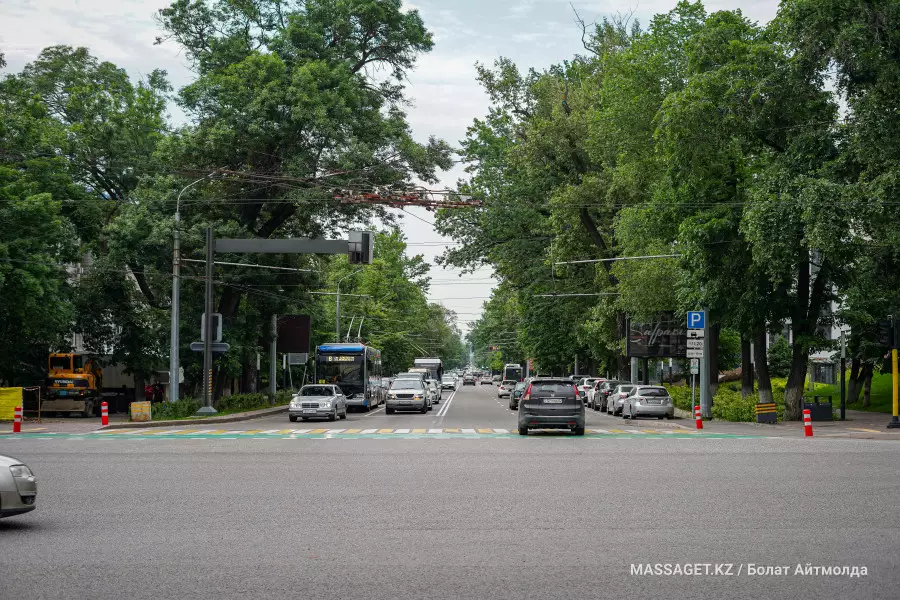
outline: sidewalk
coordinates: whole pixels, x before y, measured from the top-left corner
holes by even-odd
[[[900,429],[890,429],[886,427],[892,418],[890,414],[846,410],[846,421],[813,422],[813,435],[821,437],[843,437],[850,438],[900,440]],[[713,419],[703,421],[704,432],[735,433],[750,435],[768,435],[782,437],[805,437],[804,429],[802,421],[779,422],[775,424],[766,424],[722,421]],[[683,417],[682,424],[695,428],[693,416],[688,419],[689,412],[677,410],[678,416]]]

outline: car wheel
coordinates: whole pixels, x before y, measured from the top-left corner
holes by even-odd
[[[528,429],[527,427],[519,426],[518,428],[518,432],[520,436],[527,436],[528,434]]]
[[[429,408],[427,404],[428,403],[426,403],[421,410],[421,414],[425,414],[428,412]]]
[[[583,436],[585,433],[585,427],[581,426],[583,427],[579,427],[573,428],[572,432],[577,436]]]
[[[297,421],[297,417],[293,415],[289,415],[289,418],[290,422],[295,422]]]
[[[342,419],[347,419],[347,410],[346,407],[340,417]]]
[[[386,407],[385,412],[387,414],[394,414],[394,409],[392,408]]]
[[[335,410],[332,414],[328,416],[328,421],[330,421],[332,422],[337,420],[337,413],[336,408]]]
[[[665,416],[662,415],[658,416],[658,420],[662,420],[664,417]]]

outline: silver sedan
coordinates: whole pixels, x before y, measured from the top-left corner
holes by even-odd
[[[635,419],[639,416],[649,416],[661,419],[666,418],[670,419],[674,418],[674,407],[672,399],[664,386],[636,386],[635,390],[625,399],[622,412],[623,418]]]
[[[607,399],[607,414],[616,415],[621,414],[626,399],[633,391],[636,386],[629,384],[623,384],[616,387],[610,394]]]
[[[347,415],[347,400],[338,386],[318,384],[304,386],[293,397],[289,406],[289,418],[291,422],[296,422],[298,418],[304,420],[312,418],[324,418],[334,422],[337,418],[346,419]]]
[[[8,456],[0,455],[0,518],[23,514],[36,509],[36,501],[37,487],[35,477],[29,467],[19,460]]]

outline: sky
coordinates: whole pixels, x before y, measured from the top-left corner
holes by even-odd
[[[654,14],[671,10],[677,0],[590,0],[507,0],[405,0],[406,9],[418,9],[428,29],[434,33],[435,49],[420,58],[416,69],[409,76],[407,92],[413,103],[407,114],[415,137],[423,143],[432,134],[457,147],[471,121],[487,114],[488,100],[475,79],[475,63],[492,64],[500,55],[510,58],[523,69],[534,67],[540,70],[582,51],[580,30],[574,19],[573,6],[586,23],[633,11],[633,17],[645,25]],[[166,70],[175,88],[189,83],[193,77],[174,42],[154,46],[154,39],[161,33],[153,19],[155,12],[171,3],[161,0],[0,0],[0,50],[6,54],[7,72],[18,71],[48,45],[87,46],[94,55],[128,70],[133,77],[142,77],[158,67]],[[457,312],[464,333],[470,322],[476,320],[496,283],[488,267],[466,275],[434,265],[429,298]],[[431,228],[435,213],[414,207],[401,221],[408,240],[410,253],[421,254],[432,263],[452,241],[442,238]],[[741,9],[748,18],[764,23],[776,15],[779,0],[711,0],[704,3],[708,11]],[[437,189],[451,187],[465,175],[460,164],[453,169],[442,174]]]

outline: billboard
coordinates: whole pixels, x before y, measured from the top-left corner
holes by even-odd
[[[677,318],[674,312],[667,311],[662,313],[653,322],[641,323],[628,319],[627,325],[626,352],[626,357],[651,358],[685,358],[687,353],[686,327],[683,316]]]
[[[310,340],[311,318],[307,315],[285,315],[278,317],[277,328],[277,342],[276,346],[279,353],[308,353]]]

